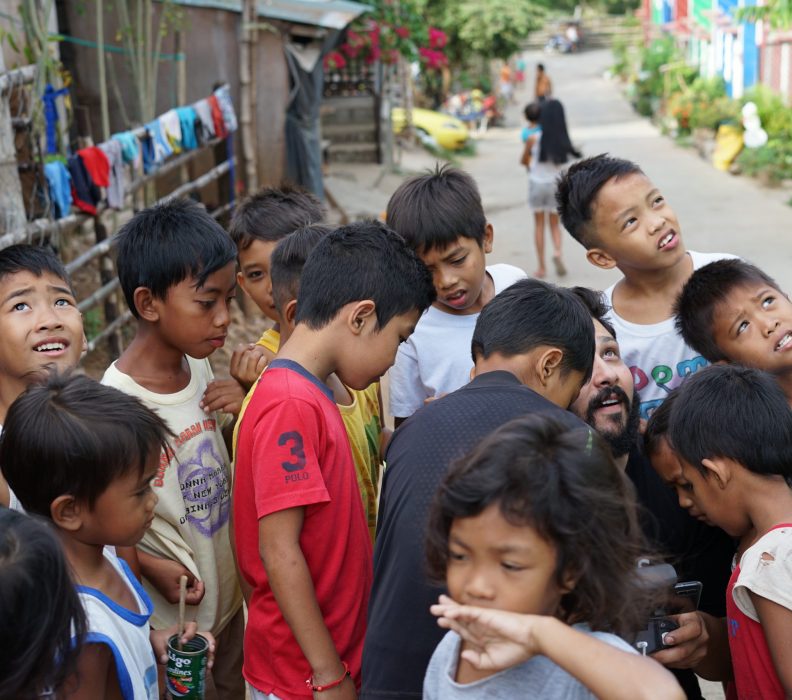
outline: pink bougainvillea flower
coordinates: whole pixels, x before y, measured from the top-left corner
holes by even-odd
[[[429,41],[429,45],[431,49],[442,49],[447,45],[448,37],[446,33],[439,29],[432,27],[430,27],[428,31]]]
[[[401,26],[399,27],[394,27],[394,31],[399,37],[403,39],[407,39],[410,35],[410,30],[406,27]]]

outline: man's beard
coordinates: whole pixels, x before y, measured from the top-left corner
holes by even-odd
[[[640,423],[640,399],[638,393],[633,392],[632,402],[620,387],[614,386],[604,388],[590,401],[586,411],[585,422],[595,429],[609,445],[613,458],[618,458],[628,454],[635,444],[638,435]],[[606,430],[596,424],[595,411],[601,407],[602,403],[613,396],[620,401],[620,407],[625,405],[629,407],[627,412],[626,421],[622,422],[624,415],[622,411],[611,416],[606,416],[602,419],[612,424],[612,430]]]

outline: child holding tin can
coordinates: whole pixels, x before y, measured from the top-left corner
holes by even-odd
[[[32,386],[9,407],[0,443],[2,473],[28,513],[51,519],[60,538],[87,618],[87,632],[74,676],[64,683],[63,697],[79,700],[112,697],[140,700],[158,700],[157,661],[165,663],[167,638],[179,632],[177,625],[165,630],[149,631],[152,602],[126,564],[116,556],[115,547],[133,547],[151,524],[157,499],[150,486],[159,465],[159,456],[169,434],[160,418],[135,398],[83,376],[53,375],[43,384]],[[196,623],[189,623],[181,639],[185,644],[195,635]],[[209,640],[211,668],[215,643],[211,635],[203,634]],[[34,465],[46,465],[46,475],[35,469]]]
[[[485,439],[473,453],[452,468],[438,492],[430,518],[427,552],[431,574],[445,578],[451,599],[443,598],[432,610],[443,626],[451,629],[434,652],[424,680],[424,700],[484,699],[525,697],[562,698],[566,700],[659,698],[674,700],[685,697],[672,674],[652,659],[641,656],[619,636],[640,629],[645,621],[642,611],[651,609],[654,593],[641,586],[637,566],[643,547],[629,482],[613,463],[606,445],[588,428],[567,428],[550,416],[535,414],[510,422]]]

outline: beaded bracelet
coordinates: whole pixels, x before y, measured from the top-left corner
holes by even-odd
[[[324,685],[313,685],[313,677],[306,679],[305,683],[310,690],[314,692],[322,692],[331,689],[340,685],[347,677],[351,675],[349,667],[346,662],[342,661],[342,664],[344,668],[344,672],[342,676],[336,680]]]

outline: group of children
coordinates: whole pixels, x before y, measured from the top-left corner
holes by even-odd
[[[247,689],[253,699],[357,698],[361,680],[381,468],[388,458],[379,380],[390,369],[390,411],[396,423],[421,421],[428,404],[464,386],[472,376],[471,339],[490,332],[508,358],[512,341],[481,312],[499,293],[526,275],[513,265],[485,265],[494,237],[473,179],[457,169],[445,168],[403,182],[388,204],[386,221],[327,227],[319,201],[295,188],[264,190],[238,206],[228,234],[196,204],[179,200],[138,212],[117,234],[117,269],[123,292],[138,325],[134,338],[99,383],[72,373],[86,343],[71,284],[59,260],[41,248],[17,246],[0,251],[0,503],[26,515],[0,511],[1,698],[159,698],[164,686],[161,664],[169,636],[203,634],[211,647],[206,697],[243,699]],[[635,164],[603,155],[572,164],[557,184],[558,212],[565,227],[598,268],[618,267],[624,277],[606,293],[613,327],[640,394],[643,417],[666,414],[668,458],[657,471],[678,492],[680,505],[735,537],[737,552],[722,630],[732,650],[701,642],[712,677],[731,682],[738,698],[785,698],[792,687],[792,305],[772,279],[742,259],[686,252],[677,218],[656,186]],[[641,535],[632,491],[605,442],[592,430],[535,414],[505,424],[447,472],[426,525],[427,575],[444,581],[449,592],[431,611],[449,631],[425,671],[424,697],[684,698],[671,673],[624,642],[641,627],[657,593],[640,584],[638,559],[653,552]],[[229,380],[215,380],[207,358],[226,340],[237,284],[275,325],[232,355]],[[568,368],[563,357],[538,340],[536,372],[576,386],[560,399],[566,409],[592,371]],[[189,626],[178,628],[181,577],[186,577]]]

